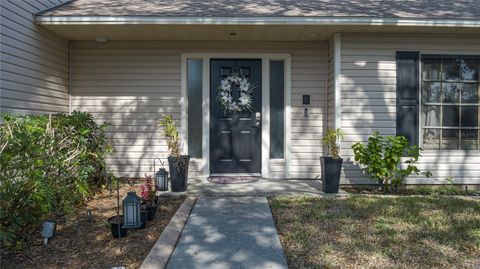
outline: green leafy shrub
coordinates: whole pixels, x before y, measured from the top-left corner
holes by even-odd
[[[410,146],[408,140],[403,136],[381,136],[376,132],[369,137],[367,145],[359,143],[355,143],[352,147],[355,157],[355,161],[361,165],[363,171],[379,181],[377,182],[384,192],[396,191],[399,186],[403,184],[406,177],[413,173],[417,175],[421,173],[417,166],[421,149],[417,146]],[[407,164],[406,168],[401,168],[401,157],[409,158],[403,163]],[[432,176],[430,172],[424,172],[423,174],[428,177]]]
[[[3,122],[0,126],[0,197],[0,240],[3,245],[9,246],[21,243],[23,238],[35,225],[54,214],[66,212],[89,196],[95,186],[103,185],[106,173],[105,157],[111,152],[110,140],[105,135],[106,124],[99,125],[95,122],[91,114],[82,112],[74,112],[70,115],[65,114],[43,115],[18,115],[2,114]]]

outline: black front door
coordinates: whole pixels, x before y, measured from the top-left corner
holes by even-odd
[[[211,114],[210,125],[210,171],[212,174],[219,173],[260,173],[261,169],[261,94],[262,88],[261,81],[262,77],[261,70],[261,60],[241,59],[212,59],[210,63],[210,110]],[[218,101],[218,89],[221,84],[221,80],[233,74],[237,74],[248,79],[251,84],[256,86],[251,93],[252,99],[251,108],[235,113],[229,111]],[[240,94],[238,88],[232,87],[232,93],[233,101],[237,100]]]

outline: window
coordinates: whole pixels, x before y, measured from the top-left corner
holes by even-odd
[[[284,121],[285,99],[284,63],[285,61],[270,61],[270,159],[284,159]]]
[[[422,104],[421,115],[423,146],[424,149],[479,150],[480,114],[480,78],[479,74],[480,70],[480,57],[464,56],[447,57],[443,56],[425,56],[422,58],[421,95]]]
[[[193,158],[202,158],[202,100],[203,102],[202,93],[202,86],[203,82],[202,77],[203,73],[202,68],[203,63],[201,59],[187,59],[187,79],[188,117],[188,154]]]

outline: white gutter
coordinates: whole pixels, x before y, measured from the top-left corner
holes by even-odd
[[[419,19],[397,18],[348,17],[170,17],[148,16],[47,16],[37,15],[36,20],[37,24],[46,25],[100,25],[145,24],[174,25],[311,25],[352,26],[356,25],[375,26],[422,26],[445,27],[480,27],[480,20],[448,19]]]

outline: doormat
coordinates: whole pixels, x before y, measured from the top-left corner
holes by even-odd
[[[210,182],[220,184],[234,184],[249,183],[253,182],[258,181],[259,177],[243,176],[212,176],[214,177],[209,177],[207,180]]]

